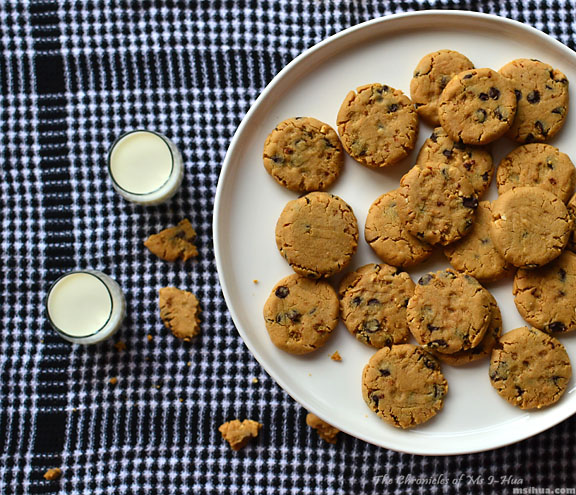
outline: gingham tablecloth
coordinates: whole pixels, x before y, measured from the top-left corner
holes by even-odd
[[[307,48],[342,29],[376,17],[404,11],[435,8],[477,10],[513,18],[537,27],[574,49],[576,1],[343,1],[317,0],[105,1],[1,0],[0,5],[0,103],[2,251],[0,258],[1,313],[0,350],[0,494],[125,494],[246,493],[250,494],[511,493],[516,479],[521,487],[576,488],[576,421],[574,417],[533,438],[496,451],[445,458],[407,455],[376,447],[342,434],[336,446],[326,444],[305,426],[306,411],[281,390],[252,357],[236,331],[221,295],[214,260],[211,229],[213,202],[220,168],[234,131],[256,97],[282,67]],[[63,341],[49,327],[42,310],[48,285],[63,272],[74,268],[98,268],[116,279],[125,290],[129,311],[122,331],[111,340],[96,346],[76,346]],[[150,127],[174,139],[185,157],[186,173],[183,187],[173,200],[161,206],[145,208],[128,203],[113,191],[106,173],[105,156],[110,143],[124,130]],[[202,335],[188,345],[170,336],[158,318],[157,288],[169,285],[187,288],[199,296],[203,309]],[[169,264],[153,257],[141,246],[144,237],[187,216],[198,231],[199,256],[195,262]],[[238,453],[232,452],[216,429],[223,422],[237,417],[258,419],[265,425],[257,441]],[[42,475],[51,466],[63,469],[60,481],[45,481]],[[510,484],[474,483],[490,477],[509,477]]]

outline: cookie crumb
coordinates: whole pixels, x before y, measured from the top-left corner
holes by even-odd
[[[219,431],[222,435],[223,439],[227,441],[233,450],[237,451],[244,447],[252,438],[256,438],[263,425],[255,421],[246,419],[240,422],[237,418],[236,420],[230,421],[223,424],[219,427]]]
[[[180,403],[181,402],[184,402],[184,399],[183,398],[179,398]]]
[[[200,312],[199,303],[195,295],[187,291],[172,287],[166,287],[159,290],[159,298],[160,316],[165,326],[172,331],[174,336],[188,342],[200,332],[199,323],[199,314]]]
[[[113,345],[119,352],[126,350],[127,347],[125,342],[123,341],[119,341]]]
[[[254,279],[253,282],[254,284],[258,284],[259,282],[259,280],[258,279]]]
[[[109,379],[109,383],[113,385],[116,385],[118,381],[117,377],[113,377]]]
[[[337,361],[338,362],[342,361],[342,358],[338,351],[335,351],[330,357],[333,361]]]
[[[147,337],[148,341],[152,341],[153,340],[153,336],[150,334],[148,334]]]
[[[312,413],[308,413],[306,417],[306,422],[308,426],[316,430],[318,435],[325,441],[334,445],[337,441],[337,435],[341,431],[327,423]]]
[[[62,473],[61,469],[57,468],[51,468],[46,471],[43,476],[46,480],[51,481],[57,480],[61,477]]]
[[[254,377],[252,380],[252,383],[255,384],[259,382],[258,378]]]
[[[156,234],[153,234],[143,243],[149,250],[158,257],[166,261],[175,261],[179,258],[185,261],[198,255],[197,247],[193,244],[196,238],[196,233],[189,221],[185,219],[179,222],[177,226],[167,228]]]
[[[187,361],[187,366],[189,366],[190,367],[192,363],[191,362],[190,360],[188,363]]]

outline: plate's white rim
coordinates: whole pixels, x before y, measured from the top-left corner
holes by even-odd
[[[219,220],[225,212],[221,207],[223,185],[229,173],[233,156],[253,115],[266,100],[277,84],[290,72],[294,70],[310,56],[337,40],[351,36],[357,32],[375,24],[391,24],[407,17],[443,16],[455,18],[460,17],[487,20],[527,31],[532,35],[540,38],[545,42],[553,45],[569,57],[574,58],[574,52],[557,40],[537,29],[521,22],[492,14],[458,10],[441,10],[436,9],[395,14],[373,19],[348,28],[325,39],[301,53],[278,72],[254,102],[240,123],[232,139],[223,162],[217,185],[214,205],[213,226],[213,237],[216,266],[223,296],[237,331],[252,354],[269,375],[298,403],[311,412],[315,413],[315,408],[303,401],[295,398],[296,393],[282,378],[265,365],[265,361],[252,345],[243,328],[239,323],[240,319],[231,305],[230,289],[223,276],[224,270],[222,263]],[[454,455],[469,454],[491,450],[513,444],[534,436],[555,426],[574,414],[568,410],[568,414],[561,414],[543,425],[539,424],[527,433],[521,432],[495,443],[478,445],[474,448],[443,451],[432,448],[423,448],[404,450],[395,445],[386,445],[375,442],[370,438],[334,424],[345,433],[377,446],[409,454],[426,455]]]

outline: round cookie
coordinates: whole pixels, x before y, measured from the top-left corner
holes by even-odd
[[[406,342],[409,336],[409,332],[406,319],[406,306],[414,291],[414,284],[409,274],[395,267],[384,264],[368,264],[347,275],[342,281],[339,289],[341,317],[349,332],[362,342],[377,348]]]
[[[278,124],[265,141],[263,153],[263,162],[268,173],[281,185],[294,192],[307,192],[326,189],[336,180],[340,173],[344,160],[344,153],[336,131],[326,124],[316,119],[308,117],[298,117],[287,119]]]
[[[416,165],[421,167],[426,165],[441,164],[450,165],[458,168],[471,183],[478,197],[481,197],[489,187],[493,176],[494,170],[492,157],[489,151],[482,147],[474,147],[460,143],[455,143],[448,135],[442,127],[437,127],[424,143],[419,153],[416,161]]]
[[[432,273],[426,274],[418,281],[413,296],[408,303],[407,312],[408,325],[412,334],[419,343],[429,349],[448,354],[472,348],[478,345],[483,338],[490,322],[491,314],[491,304],[489,293],[471,276],[459,273],[451,269],[447,269]]]
[[[319,280],[311,280],[298,274],[293,274],[279,281],[275,286],[265,304],[263,313],[267,330],[272,341],[278,348],[293,354],[305,354],[316,350],[324,345],[338,323],[339,311],[339,304],[336,292],[328,282]]]
[[[564,202],[568,202],[574,190],[576,183],[576,170],[568,155],[559,151],[556,147],[541,143],[532,143],[516,148],[503,158],[499,165],[496,177],[499,195],[515,187],[540,187],[554,193]]]
[[[461,141],[466,144],[481,145],[494,141],[506,133],[511,127],[516,111],[516,97],[509,81],[498,73],[488,68],[465,70],[451,80],[441,94],[439,108],[439,116],[441,125],[452,139],[457,142]]]
[[[398,214],[407,231],[422,241],[434,245],[446,245],[459,239],[468,233],[473,223],[475,212],[478,202],[472,186],[466,177],[455,167],[445,165],[427,166],[421,167],[415,166],[401,179],[399,192],[401,199],[398,203]]]
[[[400,344],[380,349],[374,354],[364,368],[362,376],[362,395],[369,408],[385,421],[396,427],[403,428],[410,428],[427,421],[437,414],[442,408],[444,399],[448,389],[448,385],[435,358],[420,347],[409,344]]]
[[[345,149],[355,160],[369,167],[384,167],[395,164],[407,156],[415,146],[418,132],[418,117],[409,98],[400,91],[385,85],[375,83],[357,88],[357,92],[350,91],[341,106],[337,117],[338,131]]]
[[[482,282],[491,282],[502,278],[513,273],[514,269],[500,254],[496,249],[490,235],[492,219],[491,206],[490,201],[484,201],[479,203],[474,224],[469,234],[462,239],[444,248],[444,253],[453,267],[457,270],[468,274]]]
[[[576,330],[576,254],[570,251],[564,251],[561,256],[547,265],[535,270],[519,269],[515,275],[513,292],[515,304],[522,317],[531,325],[546,332],[570,332]]]
[[[379,196],[370,206],[365,225],[365,240],[379,257],[386,263],[404,268],[413,266],[428,259],[433,254],[433,248],[410,234],[406,230],[398,215],[398,203],[401,198],[397,189]]]
[[[328,277],[340,271],[347,266],[356,250],[358,243],[358,229],[356,217],[349,205],[337,196],[323,192],[312,192],[302,197],[288,202],[277,221],[276,230],[276,241],[279,251],[296,273],[312,278]]]
[[[565,205],[555,194],[538,187],[519,187],[508,191],[499,197],[492,205],[491,237],[496,248],[507,262],[519,268],[534,268],[544,265],[560,255],[567,243],[572,229],[572,220]]]
[[[508,332],[502,336],[492,352],[489,373],[491,383],[500,396],[513,405],[523,409],[541,408],[553,404],[558,401],[565,392],[572,373],[569,356],[560,341],[553,337],[533,328],[521,327]]]
[[[499,72],[510,81],[518,102],[516,117],[508,134],[514,140],[521,143],[540,142],[550,140],[562,127],[567,117],[569,99],[567,78],[563,73],[549,65],[534,59],[517,59],[505,65]]]
[[[416,67],[410,85],[410,96],[420,117],[432,126],[439,126],[438,107],[438,101],[441,93],[452,77],[465,70],[473,69],[474,65],[467,57],[456,51],[444,49],[427,54],[423,57]]]
[[[482,340],[478,345],[470,349],[450,354],[444,354],[434,351],[429,351],[437,358],[444,363],[454,366],[461,366],[484,358],[490,355],[497,342],[502,330],[502,316],[496,301],[494,297],[487,291],[490,300],[491,314],[490,323]]]

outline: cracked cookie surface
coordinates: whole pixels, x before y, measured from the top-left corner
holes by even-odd
[[[500,69],[500,74],[509,80],[515,93],[517,101],[517,111],[515,119],[508,135],[516,141],[521,143],[540,142],[550,140],[562,127],[567,117],[569,100],[568,85],[568,80],[562,72],[545,63],[531,59],[518,59],[510,62]]]
[[[277,221],[276,230],[276,243],[280,252],[296,273],[313,278],[328,277],[342,270],[349,263],[357,248],[358,242],[358,228],[356,219],[349,205],[340,198],[332,194],[321,192],[312,192],[300,198],[288,202]]]
[[[558,401],[565,391],[572,373],[569,357],[563,345],[555,338],[534,328],[522,327],[508,332],[501,337],[492,352],[489,373],[491,383],[500,396],[513,405],[523,409],[541,408],[553,404]]]
[[[448,384],[441,371],[438,361],[430,354],[421,348],[410,344],[400,344],[380,349],[374,354],[364,368],[362,376],[362,394],[367,406],[382,419],[393,426],[401,428],[410,428],[427,421],[437,414],[443,407],[444,398],[448,390]]]
[[[481,201],[478,206],[474,223],[470,232],[462,239],[445,247],[444,252],[450,263],[457,270],[468,274],[482,282],[495,281],[513,273],[515,268],[504,259],[494,245],[490,233],[492,220],[491,205],[490,201]]]
[[[433,254],[433,248],[409,233],[400,219],[398,213],[398,203],[401,199],[397,189],[379,196],[371,205],[366,219],[364,232],[366,241],[382,261],[391,265],[405,268],[413,266],[428,259]]]
[[[515,117],[517,104],[515,94],[509,81],[497,72],[487,68],[463,71],[452,79],[441,94],[439,109],[440,124],[454,141],[475,145],[482,145],[492,142],[504,135],[510,128]]]
[[[418,117],[410,99],[401,91],[378,83],[358,87],[356,92],[350,91],[341,106],[337,116],[338,131],[344,148],[355,160],[369,167],[384,167],[392,165],[405,158],[415,146],[418,132]]]
[[[499,165],[496,177],[499,195],[517,187],[540,187],[554,193],[564,202],[568,202],[574,190],[576,183],[576,170],[568,155],[559,151],[556,147],[542,143],[533,143],[517,147],[503,158]]]
[[[312,280],[297,274],[293,274],[279,281],[272,290],[265,304],[263,312],[266,327],[272,341],[278,348],[293,354],[306,354],[316,350],[325,344],[338,322],[339,314],[339,303],[337,293],[328,282],[319,280]]]
[[[475,347],[481,342],[489,325],[491,316],[491,302],[489,293],[471,276],[457,272],[451,269],[447,269],[424,275],[416,285],[413,296],[408,303],[407,312],[407,318],[409,329],[417,341],[428,349],[443,353],[450,354]]]
[[[200,310],[199,303],[195,295],[187,291],[172,287],[167,287],[159,289],[159,298],[160,316],[165,326],[178,338],[189,341],[200,332],[199,323],[199,316]]]
[[[431,125],[439,126],[438,107],[438,100],[443,90],[451,79],[460,72],[474,68],[473,64],[465,55],[453,50],[443,49],[425,55],[419,62],[414,71],[410,86],[410,96],[420,117]]]
[[[269,174],[281,185],[294,192],[306,192],[326,189],[336,180],[340,173],[344,160],[344,153],[336,131],[326,124],[314,118],[308,117],[298,117],[284,120],[276,126],[266,139],[263,152],[263,159],[264,165]]]
[[[441,164],[454,166],[459,169],[470,182],[479,198],[484,194],[489,187],[494,173],[493,160],[490,152],[485,147],[471,146],[453,141],[442,127],[437,127],[424,143],[417,157],[416,165],[421,166]]]
[[[554,194],[544,189],[537,187],[519,187],[508,191],[499,197],[492,205],[491,237],[496,248],[507,262],[519,268],[534,268],[544,265],[559,256],[569,240],[572,228],[572,220],[565,204]]]
[[[196,233],[189,221],[190,220],[184,219],[175,226],[167,228],[156,234],[152,234],[143,244],[154,254],[160,258],[167,261],[174,261],[179,258],[185,261],[198,255],[198,250],[194,244],[196,237]]]
[[[548,333],[563,332],[570,332],[576,330],[576,254],[570,251],[565,251],[557,259],[545,266],[534,270],[521,269],[516,272],[513,291],[515,304],[522,317],[531,325]]]
[[[377,348],[406,342],[409,336],[409,332],[406,319],[406,306],[414,291],[414,284],[409,274],[389,265],[381,264],[368,264],[347,275],[342,281],[339,288],[340,304],[340,313],[343,321],[349,332],[362,342]]]
[[[468,180],[457,168],[445,165],[414,167],[401,179],[399,192],[401,199],[398,203],[398,214],[407,231],[422,241],[432,245],[446,245],[459,239],[468,233],[473,223],[476,208],[478,204],[477,197],[471,184]]]

